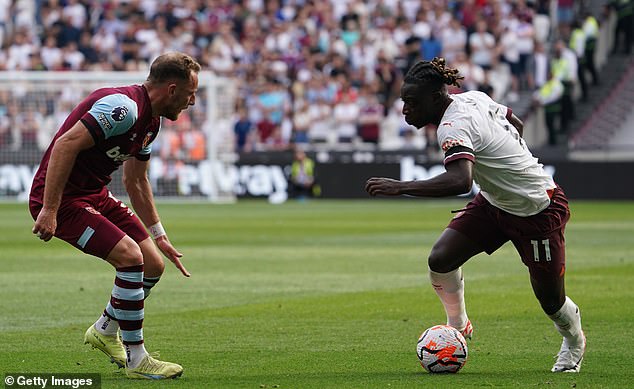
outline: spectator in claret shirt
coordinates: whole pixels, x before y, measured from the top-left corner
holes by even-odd
[[[358,134],[363,142],[367,143],[378,144],[379,140],[381,123],[384,117],[383,112],[383,107],[379,104],[378,99],[375,94],[370,91],[369,88],[363,88],[359,101]]]

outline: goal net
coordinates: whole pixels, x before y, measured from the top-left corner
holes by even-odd
[[[0,200],[27,200],[33,175],[52,138],[75,105],[94,90],[102,87],[141,84],[148,74],[139,72],[0,72]],[[199,88],[195,105],[182,113],[177,121],[162,119],[161,132],[153,144],[149,175],[156,198],[205,199],[214,202],[235,201],[234,188],[218,177],[234,162],[232,125],[236,87],[230,79],[220,78],[209,72],[200,72],[199,77]],[[113,175],[110,190],[117,196],[126,197],[121,181],[121,168]]]

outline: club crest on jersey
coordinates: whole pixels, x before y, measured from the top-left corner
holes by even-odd
[[[142,148],[144,148],[149,144],[153,134],[153,132],[148,132],[145,137],[142,144]]]
[[[118,122],[123,121],[126,116],[128,112],[129,111],[127,107],[123,106],[120,106],[116,107],[112,110],[111,115],[112,119]]]
[[[100,213],[100,212],[96,210],[92,207],[88,206],[88,207],[83,208],[90,213],[97,215],[101,214]]]

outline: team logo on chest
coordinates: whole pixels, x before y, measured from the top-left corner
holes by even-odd
[[[93,207],[89,206],[84,208],[85,210],[92,214],[99,215],[100,215],[100,212],[94,209]]]
[[[144,148],[149,144],[151,139],[152,139],[153,132],[148,132],[145,137],[142,144],[142,148]]]
[[[115,107],[111,112],[111,115],[112,119],[118,122],[122,121],[125,118],[129,111],[127,107],[123,106],[117,106],[119,107]]]

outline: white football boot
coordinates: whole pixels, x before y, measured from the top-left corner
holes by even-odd
[[[581,331],[579,340],[575,343],[569,342],[567,338],[564,337],[561,348],[557,356],[557,360],[551,370],[553,372],[568,372],[575,373],[579,372],[585,351],[586,345],[586,339],[583,331]]]

